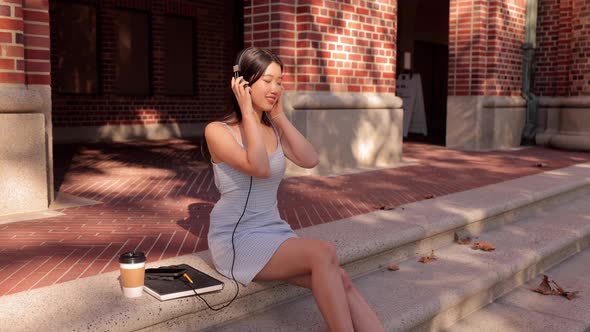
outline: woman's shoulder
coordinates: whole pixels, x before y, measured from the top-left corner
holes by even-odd
[[[210,136],[211,134],[215,134],[221,132],[223,129],[223,131],[227,131],[229,126],[230,127],[232,126],[222,121],[212,121],[207,124],[205,128],[205,136]]]
[[[206,125],[204,134],[207,141],[209,145],[220,145],[225,146],[230,141],[237,140],[237,135],[240,133],[239,124],[233,124],[220,121],[213,121]],[[228,139],[233,138],[230,140]]]
[[[221,121],[217,120],[219,121],[212,121],[207,124],[205,128],[205,133],[207,133],[207,131],[218,131],[221,129],[223,129],[227,131],[228,128],[233,129],[239,128],[239,123],[231,121]]]

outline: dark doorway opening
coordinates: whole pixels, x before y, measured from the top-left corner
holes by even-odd
[[[426,135],[410,131],[403,141],[416,141],[445,146],[448,87],[448,43],[449,21],[449,0],[398,0],[398,9],[397,71],[399,79],[400,74],[409,72],[420,74],[426,124]],[[405,63],[409,55],[410,64]]]

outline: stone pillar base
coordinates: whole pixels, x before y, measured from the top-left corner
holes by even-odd
[[[543,145],[569,150],[590,151],[590,97],[539,97],[539,122],[538,133],[536,136],[536,144]]]
[[[456,149],[482,151],[510,149],[520,146],[522,132],[525,123],[526,109],[526,101],[520,97],[482,96],[449,96],[447,103],[447,130],[446,141],[447,147]]]
[[[5,215],[43,210],[47,209],[53,198],[52,138],[51,125],[51,94],[49,86],[28,86],[12,84],[0,84],[0,215]]]
[[[45,137],[45,123],[43,114],[36,113],[28,114],[6,114],[0,113],[0,198],[0,215],[26,212],[46,209],[48,205],[48,191]]]
[[[402,156],[402,129],[403,119],[402,100],[392,94],[334,93],[325,92],[313,93],[305,93],[287,92],[283,95],[285,112],[297,129],[314,145],[319,155],[319,163],[314,169],[305,170],[290,162],[287,167],[287,176],[306,175],[326,175],[346,173],[378,168],[392,167],[400,163]]]

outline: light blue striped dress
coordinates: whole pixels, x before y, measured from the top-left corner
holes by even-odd
[[[272,175],[269,179],[253,178],[252,187],[245,214],[239,224],[234,236],[235,254],[234,276],[238,282],[248,285],[257,274],[268,262],[280,245],[286,240],[297,236],[287,222],[281,219],[277,205],[277,191],[285,172],[286,161],[276,129],[278,147],[269,157],[269,161]],[[212,163],[215,183],[221,195],[220,199],[215,205],[210,215],[210,226],[208,236],[208,243],[215,267],[223,275],[231,279],[231,269],[233,252],[232,247],[232,232],[244,209],[250,184],[250,177],[225,163]],[[242,147],[247,148],[238,141],[235,132],[227,125],[223,123]]]

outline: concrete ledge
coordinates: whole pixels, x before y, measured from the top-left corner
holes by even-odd
[[[525,282],[543,271],[580,252],[590,245],[590,225],[587,221],[590,209],[587,203],[590,198],[590,190],[586,189],[560,206],[547,206],[533,215],[519,218],[516,222],[481,234],[477,240],[490,242],[496,245],[496,251],[488,253],[471,249],[467,246],[452,244],[436,249],[437,261],[425,265],[418,262],[418,255],[399,263],[400,270],[396,272],[388,271],[383,267],[373,272],[355,279],[355,285],[374,308],[388,331],[439,331]],[[209,329],[216,332],[251,331],[274,331],[277,326],[289,331],[325,331],[325,326],[311,296],[282,305],[278,305],[261,313],[254,313],[248,317]],[[590,324],[590,316],[586,315],[586,321]],[[576,299],[569,308],[576,306]],[[545,303],[544,299],[540,299],[538,303]],[[586,274],[578,274],[579,279]]]
[[[55,127],[53,135],[55,143],[68,143],[93,141],[108,142],[119,142],[142,139],[147,140],[159,140],[177,138],[201,137],[204,133],[205,123],[168,123],[166,124],[158,124],[118,125],[96,126],[72,127]]]
[[[481,96],[481,106],[485,108],[507,108],[522,107],[526,107],[526,100],[519,96]]]
[[[49,207],[50,210],[55,210],[68,208],[85,206],[98,204],[102,203],[102,202],[72,195],[62,192],[58,192],[56,198]]]
[[[588,108],[590,105],[590,96],[582,96],[560,97],[554,97],[540,96],[538,99],[539,107],[557,107],[580,108]]]
[[[403,100],[393,94],[387,93],[377,94],[379,93],[340,93],[326,92],[300,93],[286,92],[284,105],[285,109],[288,113],[298,109],[363,109],[402,108]]]
[[[536,313],[544,318],[525,315],[521,317],[529,321],[529,326],[539,326],[539,330],[547,330],[546,326],[550,326],[548,320],[557,321],[562,324],[570,322],[569,324],[560,326],[554,331],[574,331],[577,329],[570,329],[568,325],[583,325],[579,331],[590,331],[590,297],[586,295],[590,293],[590,279],[586,278],[590,273],[590,248],[586,250],[546,272],[551,278],[557,281],[568,290],[575,290],[580,291],[580,297],[576,298],[574,303],[568,301],[561,297],[555,297],[543,298],[543,301],[538,301],[538,294],[529,291],[529,287],[536,287],[543,278],[536,278],[527,285],[523,286],[498,300],[497,303],[508,308],[519,308],[528,313]]]
[[[521,240],[522,234],[506,232],[486,235],[485,240],[490,241],[500,248],[507,248],[515,253],[507,253],[493,259],[485,259],[489,270],[481,272],[488,274],[473,276],[483,280],[472,282],[455,292],[459,295],[444,302],[435,310],[428,313],[431,318],[412,328],[412,331],[438,331],[446,328],[465,317],[470,313],[476,311],[525,283],[539,274],[586,249],[590,243],[590,228],[583,220],[569,221],[565,227],[553,224],[556,215],[551,215],[551,219],[541,216],[533,220],[528,220],[511,227],[512,231],[528,232],[528,238]]]
[[[181,329],[196,330],[213,326],[232,319],[239,318],[306,294],[305,290],[279,283],[254,283],[240,291],[240,297],[229,308],[217,313],[210,312],[198,298],[188,298],[161,303],[147,294],[138,299],[126,299],[122,297],[117,280],[118,272],[114,272],[3,297],[0,303],[0,320],[6,326],[15,327],[14,331],[27,331],[42,328],[46,330],[116,330],[120,331]],[[341,261],[354,277],[366,273],[366,269],[356,269],[354,264],[362,264],[372,256],[382,254],[404,245],[411,249],[407,254],[415,255],[444,244],[432,242],[411,247],[411,243],[473,225],[515,209],[525,208],[534,203],[566,193],[587,189],[590,184],[590,164],[581,164],[575,166],[526,177],[434,199],[409,204],[390,211],[379,211],[330,223],[307,228],[297,231],[302,236],[331,240],[336,244]],[[184,262],[218,276],[213,270],[208,251],[158,262],[150,262],[149,267]],[[232,283],[226,279],[226,289],[222,292],[204,296],[214,306],[229,300],[234,295]],[[459,301],[454,294],[448,301],[454,300]],[[520,216],[514,212],[514,219]]]

